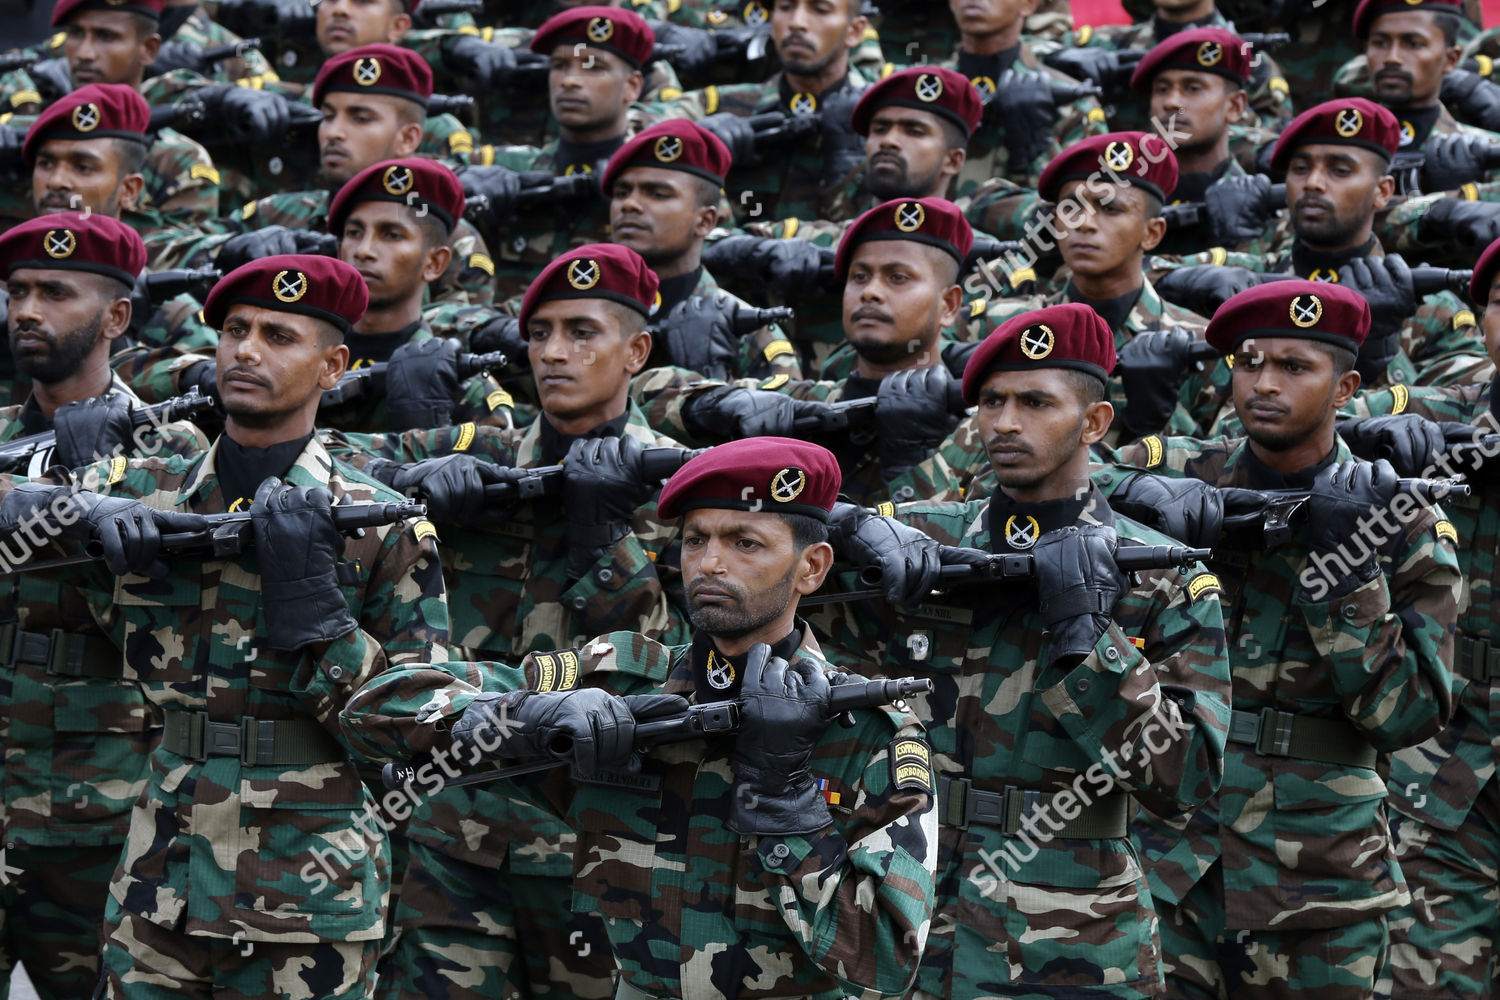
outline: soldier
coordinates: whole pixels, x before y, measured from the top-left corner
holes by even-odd
[[[146,755],[161,733],[136,683],[124,680],[122,651],[68,584],[67,570],[14,572],[19,536],[4,546],[7,576],[0,587],[0,653],[4,758],[4,864],[11,875],[0,888],[0,965],[7,977],[15,962],[24,960],[30,980],[45,1000],[88,996],[99,978],[100,931],[109,884],[126,838],[131,807],[146,784]],[[39,449],[9,472],[38,475],[54,464],[72,468],[119,454],[199,456],[208,442],[191,423],[170,423],[137,432],[132,426],[132,408],[140,402],[108,368],[110,347],[126,330],[131,308],[130,291],[146,254],[136,231],[105,215],[68,213],[22,223],[0,236],[0,271],[8,275],[10,352],[33,387],[23,404],[0,409],[0,437],[6,441],[54,430],[56,447]]]
[[[380,526],[346,541],[333,520],[333,502],[396,500],[400,497],[332,459],[312,435],[320,392],[338,380],[348,353],[341,340],[364,309],[369,293],[353,267],[322,257],[281,255],[247,265],[217,283],[204,308],[209,322],[221,328],[219,393],[227,415],[225,432],[200,459],[148,458],[90,466],[77,479],[107,494],[32,483],[14,489],[0,511],[13,524],[51,508],[66,532],[99,527],[113,577],[88,581],[89,610],[126,648],[125,677],[138,682],[165,723],[105,907],[105,996],[201,995],[212,988],[237,997],[367,997],[384,920],[388,856],[383,835],[363,823],[375,804],[337,735],[336,716],[355,687],[387,668],[410,662],[443,663],[448,635],[446,601],[430,524]],[[207,530],[202,514],[249,507],[255,550],[167,567],[159,545],[163,532]],[[385,752],[404,754],[426,747],[393,744]],[[309,850],[326,861],[326,870],[308,862]]]
[[[1130,544],[1163,544],[1164,537],[1113,512],[1089,481],[1090,451],[1112,424],[1104,386],[1114,362],[1113,334],[1097,312],[1072,303],[1045,307],[1001,324],[969,359],[962,382],[965,403],[975,404],[999,488],[989,500],[896,505],[885,545],[850,546],[856,562],[881,567],[888,596],[903,607],[829,606],[813,616],[835,661],[869,663],[882,675],[928,674],[939,687],[918,709],[934,743],[941,825],[937,913],[912,996],[921,1000],[1072,994],[1140,998],[1159,994],[1161,978],[1152,896],[1126,830],[1132,801],[1167,816],[1200,807],[1220,786],[1230,682],[1217,580],[1201,568],[1152,570],[1134,581],[1115,566],[1115,553]],[[943,544],[1031,557],[1035,575],[1025,583],[994,583],[933,598],[938,559],[921,561],[913,554],[925,550],[954,561]],[[835,511],[835,534],[873,535],[866,511]]]
[[[613,631],[575,649],[530,653],[515,667],[480,662],[486,690],[458,684],[428,703],[411,700],[409,710],[428,726],[451,719],[454,748],[494,757],[530,756],[556,736],[572,736],[577,778],[547,783],[547,792],[579,838],[573,893],[577,909],[602,916],[621,978],[618,1000],[664,997],[704,1000],[742,996],[835,1000],[851,995],[900,996],[910,985],[928,931],[937,834],[929,750],[912,715],[896,708],[854,711],[852,728],[830,728],[829,692],[848,680],[828,666],[797,610],[799,599],[820,587],[833,561],[825,526],[838,491],[839,469],[830,452],[802,441],[770,438],[722,445],[682,466],[660,494],[660,516],[682,519],[683,570],[693,631],[691,642],[667,645],[635,632]],[[635,722],[725,700],[738,700],[739,730],[721,737],[634,751]],[[384,681],[362,690],[345,712],[349,729],[377,733],[395,721]],[[752,650],[768,644],[771,658],[756,663]]]
[[[717,225],[725,175],[730,168],[729,152],[715,135],[693,123],[678,119],[661,122],[640,132],[612,156],[602,175],[601,189],[611,198],[609,231],[612,241],[638,252],[660,280],[658,299],[651,308],[652,353],[645,367],[673,365],[690,369],[712,378],[742,377],[763,378],[782,373],[795,380],[803,375],[794,348],[774,323],[743,330],[736,324],[736,314],[748,305],[719,288],[700,262],[705,238]]]
[[[1369,307],[1360,294],[1336,284],[1289,280],[1250,289],[1229,300],[1209,323],[1207,341],[1233,357],[1233,393],[1246,436],[1212,441],[1152,437],[1115,453],[1126,464],[1227,487],[1310,490],[1307,521],[1289,543],[1268,550],[1260,528],[1224,534],[1208,564],[1226,590],[1234,704],[1224,781],[1217,798],[1187,822],[1140,830],[1154,894],[1163,909],[1161,932],[1169,989],[1175,995],[1369,997],[1386,947],[1387,915],[1409,900],[1385,819],[1382,755],[1420,743],[1440,731],[1452,713],[1452,630],[1460,589],[1452,525],[1435,509],[1400,491],[1390,464],[1357,462],[1334,430],[1336,412],[1359,386],[1354,360],[1369,329]]]

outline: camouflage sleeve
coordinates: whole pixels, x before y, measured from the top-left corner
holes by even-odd
[[[213,264],[219,248],[230,236],[254,227],[246,224],[242,212],[232,216],[214,217],[193,225],[177,224],[141,233],[153,269],[186,268],[209,266]]]
[[[1300,577],[1302,585],[1294,600],[1318,649],[1322,652],[1346,714],[1378,750],[1389,751],[1417,744],[1437,733],[1447,724],[1453,709],[1451,668],[1453,659],[1454,631],[1462,584],[1455,552],[1456,532],[1434,507],[1423,510],[1409,493],[1398,493],[1389,510],[1379,512],[1387,524],[1391,514],[1406,525],[1405,538],[1382,561],[1383,572],[1351,593],[1329,599],[1325,570],[1333,560],[1311,559]]]
[[[386,669],[359,686],[348,699],[338,717],[345,741],[357,752],[370,759],[399,759],[422,753],[451,753],[450,727],[481,691],[512,690],[525,686],[523,674],[516,668],[497,663],[448,661],[435,663],[411,663]]]
[[[502,429],[515,427],[514,410],[515,401],[510,393],[503,389],[495,378],[489,375],[482,374],[466,381],[462,388],[462,397],[456,402],[452,417],[454,424],[472,423]]]
[[[689,642],[692,636],[685,610],[670,600],[663,577],[662,552],[667,540],[676,534],[673,528],[656,519],[654,502],[638,512],[634,528],[601,557],[586,572],[563,591],[559,602],[572,610],[572,619],[587,636],[617,631],[641,632],[666,645]]]
[[[497,465],[514,466],[521,432],[514,428],[501,428],[465,423],[442,428],[416,429],[398,433],[363,433],[328,430],[321,431],[322,440],[334,456],[361,467],[378,458],[400,463],[418,462],[424,459],[458,453],[467,453]]]
[[[707,379],[689,370],[668,365],[647,370],[631,380],[630,393],[631,402],[642,410],[650,427],[658,433],[671,437],[690,447],[705,446],[714,442],[700,441],[688,430],[682,410],[685,403],[696,393],[725,384]]]
[[[1493,181],[1480,184],[1466,184],[1456,191],[1443,192],[1407,199],[1377,217],[1377,234],[1387,253],[1400,253],[1410,261],[1419,260],[1433,265],[1454,268],[1472,268],[1476,258],[1475,249],[1456,240],[1423,240],[1420,235],[1421,222],[1433,205],[1443,200],[1455,199],[1471,201],[1500,202],[1500,182]]]
[[[157,403],[180,394],[179,379],[182,371],[200,362],[214,362],[214,356],[185,351],[176,346],[154,347],[138,345],[112,355],[110,363],[116,374],[146,403]]]
[[[197,226],[219,217],[220,175],[207,151],[198,143],[170,129],[163,129],[158,135],[147,157],[145,194],[151,208],[158,213],[165,226]]]
[[[796,350],[778,324],[773,323],[756,330],[740,339],[739,356],[737,360],[737,373],[740,377],[764,379],[779,374],[785,374],[789,379],[799,380],[803,378],[802,368]]]
[[[1401,327],[1401,346],[1418,370],[1418,384],[1438,386],[1488,382],[1495,371],[1489,360],[1474,312],[1450,292],[1444,291],[1424,298],[1413,316]]]
[[[931,456],[888,483],[890,501],[898,503],[915,500],[948,501],[965,499],[968,486],[976,476],[989,469],[989,460],[976,419],[968,415]]]
[[[218,333],[201,319],[201,304],[190,295],[182,294],[164,303],[142,327],[138,335],[138,343],[148,349],[168,347],[187,352],[212,352],[218,345]]]

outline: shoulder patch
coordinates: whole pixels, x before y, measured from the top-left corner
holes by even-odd
[[[673,87],[663,87],[658,92],[658,99],[664,101],[670,101],[678,99],[683,96],[683,90]],[[721,13],[721,20],[724,18]]]
[[[1076,39],[1075,45],[1080,46],[1086,46],[1093,34],[1093,27],[1089,25],[1084,25],[1079,30]]]
[[[513,397],[506,390],[498,389],[491,392],[487,395],[485,400],[487,408],[493,412],[504,407],[513,407],[514,403]]]
[[[761,390],[773,390],[778,389],[790,381],[790,376],[784,373],[779,373],[769,378],[758,387]]]
[[[473,253],[468,259],[468,267],[481,270],[491,276],[495,275],[495,266],[492,259],[487,255],[483,253]]]
[[[571,690],[577,686],[579,675],[579,656],[575,650],[570,649],[543,653],[533,653],[532,658],[537,670],[536,692],[564,691]]]
[[[418,542],[423,541],[429,538],[437,540],[437,532],[435,526],[428,520],[423,519],[416,522],[413,527],[415,537]]]
[[[1437,537],[1441,539],[1447,539],[1456,546],[1458,543],[1458,534],[1455,526],[1448,520],[1444,519],[1436,522],[1434,526],[1434,531]]]
[[[257,202],[253,201],[244,205],[241,211],[241,219],[247,220],[254,216],[257,210]]]
[[[977,298],[970,302],[969,318],[977,318],[985,313],[987,306],[987,300],[983,298]]]
[[[703,89],[704,99],[704,109],[706,114],[712,114],[718,111],[720,97],[719,90],[716,85],[711,85]]]
[[[1026,267],[1017,269],[1011,273],[1008,280],[1012,287],[1015,288],[1027,282],[1033,282],[1037,280],[1037,276],[1035,270],[1030,267]]]
[[[783,220],[781,238],[786,239],[794,238],[800,226],[800,219],[796,217],[791,217]]]
[[[211,183],[216,185],[220,183],[220,174],[218,170],[211,166],[200,164],[196,164],[190,167],[189,174],[190,178],[207,180]]]
[[[474,140],[472,134],[465,130],[453,132],[448,137],[448,145],[451,152],[464,154],[473,152]]]
[[[763,353],[766,361],[771,361],[780,356],[794,354],[794,349],[788,340],[774,340],[765,347]]]
[[[475,434],[475,425],[472,421],[461,424],[453,447],[455,451],[465,451],[473,441]]]
[[[1469,182],[1461,185],[1460,192],[1463,200],[1474,201],[1478,200],[1479,195],[1477,182]]]
[[[42,103],[42,97],[39,92],[32,90],[21,90],[12,95],[10,99],[12,106],[18,108],[23,107],[29,104],[38,104]]]
[[[1087,118],[1090,122],[1103,123],[1106,119],[1106,115],[1104,111],[1101,107],[1096,106],[1090,109],[1087,114]]]
[[[1409,389],[1404,385],[1396,383],[1391,386],[1392,400],[1392,415],[1404,413],[1409,401]]]
[[[1190,600],[1198,600],[1209,594],[1222,594],[1222,587],[1218,577],[1211,573],[1203,573],[1196,576],[1188,583],[1187,590]]]
[[[111,459],[106,485],[111,485],[121,481],[124,477],[127,467],[127,459],[123,456],[117,456]]]
[[[1289,85],[1287,80],[1281,77],[1272,77],[1267,84],[1269,90],[1279,93],[1289,95]]]
[[[1210,262],[1213,266],[1223,266],[1227,260],[1227,249],[1223,247],[1214,247],[1209,250]]]
[[[1474,313],[1468,309],[1463,309],[1455,314],[1452,323],[1454,330],[1476,325],[1476,318]]]
[[[916,738],[898,738],[889,745],[890,762],[893,784],[898,788],[916,789],[932,794],[936,791],[930,763],[930,750],[926,743]]]
[[[1164,447],[1160,436],[1152,435],[1145,438],[1141,442],[1146,448],[1146,458],[1145,467],[1152,468],[1158,466],[1162,463],[1164,455]]]
[[[895,512],[895,504],[889,501],[882,501],[876,505],[876,515],[888,517],[894,516]]]

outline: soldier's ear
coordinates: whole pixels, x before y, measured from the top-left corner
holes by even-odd
[[[944,289],[940,296],[938,322],[940,329],[953,325],[957,320],[963,305],[963,288],[957,284],[953,284]]]
[[[852,49],[861,44],[869,24],[868,18],[860,14],[850,20],[844,41],[846,49]],[[851,5],[859,3],[859,0],[848,0]]]
[[[1242,87],[1230,95],[1226,115],[1226,123],[1231,125],[1240,124],[1248,110],[1248,96]]]
[[[387,33],[386,41],[391,44],[397,44],[400,38],[406,34],[412,27],[412,17],[406,13],[399,13],[393,17]]]
[[[1142,238],[1141,246],[1142,252],[1149,253],[1157,247],[1165,235],[1167,227],[1166,220],[1160,216],[1145,221],[1145,231]]]
[[[1360,386],[1362,378],[1358,371],[1352,369],[1340,375],[1336,382],[1333,403],[1336,408],[1341,408],[1348,404]]]
[[[162,39],[159,35],[152,33],[141,40],[142,55],[144,60],[143,67],[148,66],[155,61],[162,44]]]
[[[144,176],[139,173],[126,174],[121,180],[120,185],[119,204],[122,209],[135,210],[143,190]]]
[[[429,284],[438,280],[444,274],[452,259],[452,250],[445,243],[427,251],[421,274],[423,282]]]
[[[401,157],[413,155],[421,143],[423,132],[423,125],[415,122],[404,122],[398,128],[392,152],[393,157]]]
[[[834,554],[832,546],[826,542],[819,542],[807,547],[800,555],[794,588],[799,595],[810,595],[821,587],[834,562]]]
[[[101,317],[100,332],[102,338],[108,341],[113,341],[125,333],[128,328],[132,313],[132,304],[130,298],[115,298],[105,308]]]
[[[623,95],[627,104],[633,103],[639,100],[644,86],[644,77],[641,71],[633,70],[626,78]]]
[[[323,389],[329,389],[335,386],[347,369],[349,360],[349,349],[345,343],[338,342],[328,346],[323,352],[321,362],[322,367],[319,376],[318,384]]]
[[[627,337],[625,360],[625,368],[629,375],[634,376],[644,369],[649,359],[653,343],[652,334],[643,327]]]
[[[1379,212],[1384,209],[1394,194],[1394,177],[1387,172],[1377,180],[1373,199],[1375,212]]]

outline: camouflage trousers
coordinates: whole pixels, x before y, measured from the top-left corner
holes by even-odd
[[[571,879],[498,872],[455,859],[420,841],[412,841],[408,871],[396,911],[397,938],[394,950],[382,960],[377,1000],[607,1000],[614,995],[614,962],[602,924],[596,916],[573,913]]]
[[[1455,830],[1439,829],[1391,810],[1391,824],[1398,857],[1412,894],[1412,905],[1391,914],[1388,985],[1384,976],[1376,994],[1397,1000],[1437,998],[1480,1000],[1493,996],[1492,980],[1495,973],[1495,940],[1500,931],[1500,780],[1492,778],[1481,790],[1461,825]]]
[[[246,1000],[364,1000],[371,995],[379,941],[325,941],[315,944],[283,944],[259,941],[242,943],[220,938],[190,936],[126,913],[111,896],[106,911],[107,934],[103,956],[105,975],[96,996],[113,1000]]]
[[[1296,997],[1311,1000],[1366,1000],[1372,996],[1376,976],[1384,963],[1387,946],[1387,920],[1384,914],[1352,924],[1320,930],[1256,931],[1237,930],[1226,922],[1222,893],[1222,862],[1216,862],[1179,905],[1157,900],[1168,1000],[1279,1000]]]
[[[41,1000],[73,1000],[90,995],[99,980],[101,932],[110,879],[120,860],[121,844],[85,847],[6,848],[0,862],[0,940],[0,973],[7,986],[15,964],[22,963]]]

